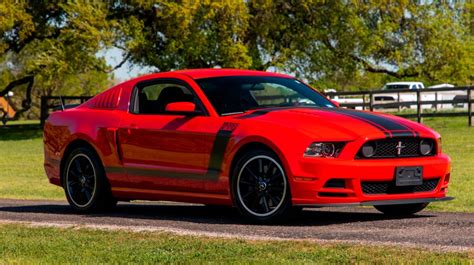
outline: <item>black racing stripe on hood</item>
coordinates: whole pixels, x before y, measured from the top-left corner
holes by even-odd
[[[270,112],[289,109],[300,108],[317,109],[317,110],[333,112],[353,118],[366,123],[380,130],[387,138],[394,137],[418,137],[419,133],[415,130],[403,124],[392,119],[387,118],[383,116],[367,112],[359,111],[337,108],[329,108],[315,107],[303,106],[299,107],[295,106],[294,107],[276,108],[260,109],[248,114],[245,114],[237,117],[234,119],[247,119],[265,115]]]
[[[389,132],[392,137],[403,137],[418,136],[418,134],[412,129],[392,119],[387,118],[383,116],[374,114],[368,112],[358,111],[343,109],[328,109],[328,110],[362,120],[374,125],[380,129],[385,132]]]

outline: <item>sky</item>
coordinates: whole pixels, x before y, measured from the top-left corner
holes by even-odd
[[[143,67],[133,64],[127,62],[113,72],[115,78],[119,81],[123,81],[145,74],[149,73],[156,72],[156,69],[152,67]],[[97,56],[104,56],[108,65],[114,67],[119,64],[122,60],[124,56],[122,50],[116,48],[112,48],[105,51],[100,52]]]

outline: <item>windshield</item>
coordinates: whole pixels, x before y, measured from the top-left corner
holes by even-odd
[[[410,86],[406,84],[394,84],[392,85],[386,85],[385,88],[387,90],[403,89],[407,89],[411,87]]]
[[[237,113],[241,113],[249,110],[273,107],[302,106],[310,106],[334,108],[335,106],[329,100],[301,82],[295,79],[275,77],[249,76],[228,76],[226,77],[218,77],[201,79],[195,80],[199,85],[213,106],[220,115],[227,115]]]

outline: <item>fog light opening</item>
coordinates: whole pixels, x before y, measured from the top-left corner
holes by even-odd
[[[444,179],[444,184],[448,184],[450,180],[450,173],[446,174],[446,175]]]
[[[343,189],[346,188],[346,183],[345,179],[330,179],[325,183],[324,188],[339,188]]]
[[[364,157],[369,158],[375,155],[376,151],[376,143],[374,142],[371,142],[364,144],[362,148],[361,152]]]

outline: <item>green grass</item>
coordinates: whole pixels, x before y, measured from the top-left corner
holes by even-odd
[[[442,135],[442,150],[451,157],[452,164],[450,184],[447,195],[456,197],[455,200],[447,202],[430,204],[430,209],[445,211],[453,211],[474,212],[474,127],[467,127],[467,117],[461,117],[457,118],[425,118],[424,123],[433,128]]]
[[[304,241],[251,241],[235,239],[221,239],[187,236],[179,236],[166,233],[147,232],[106,231],[85,229],[59,228],[37,228],[15,225],[0,225],[0,263],[14,263],[18,264],[45,263],[61,264],[66,263],[94,264],[101,263],[123,264],[128,263],[184,263],[188,264],[213,263],[291,264],[313,263],[334,264],[360,263],[383,264],[391,263],[434,264],[468,264],[473,261],[473,253],[445,253],[395,247],[379,247],[348,244],[320,244]]]
[[[61,189],[48,183],[43,168],[42,134],[39,130],[29,129],[0,129],[0,198],[47,199],[65,199]],[[467,127],[467,118],[463,117],[456,118],[426,118],[425,123],[435,129],[443,136],[443,151],[450,155],[452,159],[452,168],[451,183],[447,195],[456,197],[454,201],[430,204],[430,209],[445,211],[455,211],[474,212],[474,165],[474,128]]]
[[[37,199],[64,199],[63,192],[59,187],[49,184],[43,168],[43,155],[42,132],[37,129],[0,129],[0,198]]]
[[[6,125],[39,125],[40,123],[40,121],[38,120],[16,120],[14,121],[8,121]]]

